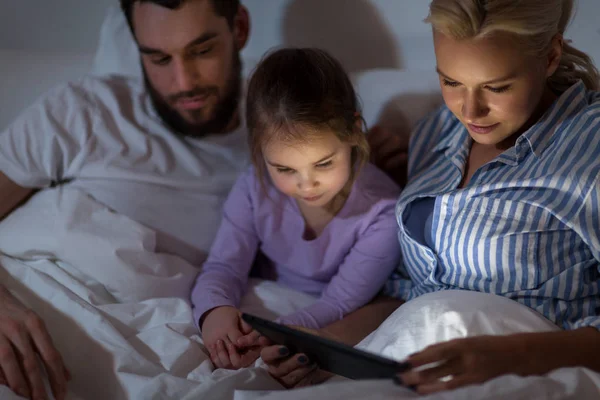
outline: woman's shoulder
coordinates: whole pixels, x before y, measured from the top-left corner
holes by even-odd
[[[578,157],[590,158],[597,162],[600,162],[600,92],[594,91],[586,91],[581,88],[576,88],[572,92],[572,98],[567,98],[562,104],[556,117],[556,123],[549,125],[551,135],[548,140],[549,144],[552,149],[552,156],[556,158],[565,157],[573,157],[577,152],[576,150],[581,149],[580,153]]]
[[[586,98],[585,100],[586,106],[583,107],[582,113],[597,122],[600,120],[600,91],[588,91],[586,94]]]

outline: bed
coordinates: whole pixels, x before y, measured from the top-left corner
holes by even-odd
[[[69,388],[69,399],[278,399],[309,399],[320,398],[361,399],[367,397],[405,399],[414,398],[414,393],[385,381],[335,381],[315,387],[285,391],[266,371],[259,361],[255,366],[237,371],[214,369],[192,320],[191,307],[186,296],[197,271],[195,267],[176,256],[158,253],[154,249],[155,235],[152,230],[112,211],[77,189],[57,187],[39,193],[0,224],[0,280],[16,296],[42,316],[73,375]],[[361,348],[398,359],[437,341],[479,334],[498,334],[522,331],[540,331],[557,329],[536,313],[514,302],[498,296],[456,291],[435,293],[421,297],[400,308],[376,331],[359,344]],[[573,368],[556,371],[544,377],[521,378],[514,376],[502,377],[488,383],[428,397],[432,399],[467,398],[587,399],[600,394],[600,375],[584,369]],[[267,281],[254,280],[243,301],[242,310],[268,318],[274,318],[310,304],[314,298]],[[18,399],[5,387],[1,387],[0,399]]]
[[[70,188],[57,187],[39,193],[0,224],[0,280],[17,297],[42,317],[73,375],[67,399],[313,399],[317,398],[338,399],[413,399],[415,394],[388,381],[350,381],[339,379],[317,386],[286,391],[270,377],[261,363],[238,371],[214,369],[192,320],[191,308],[187,296],[198,269],[176,256],[158,253],[155,249],[155,234],[152,230],[110,210],[83,192]],[[436,341],[485,333],[492,334],[556,329],[528,309],[500,297],[459,292],[426,295],[396,311],[383,325],[360,344],[361,348],[399,359]],[[426,113],[441,104],[437,78],[433,71],[381,69],[354,74],[353,79],[364,106],[366,124],[381,123],[404,132]],[[555,371],[547,376],[525,378],[506,376],[487,383],[423,398],[432,399],[583,399],[600,397],[600,375],[586,369],[571,368]],[[120,14],[113,6],[102,28],[100,46],[94,61],[86,57],[78,59],[80,68],[91,62],[93,74],[121,73],[139,77],[133,43],[122,38],[129,33]],[[268,318],[290,313],[311,303],[314,298],[267,281],[253,280],[241,306],[244,311]],[[0,387],[0,399],[20,399],[6,387]],[[245,73],[251,70],[254,63],[249,57],[245,62]]]

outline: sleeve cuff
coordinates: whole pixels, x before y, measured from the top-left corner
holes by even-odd
[[[600,317],[596,316],[590,316],[576,322],[570,326],[567,327],[567,329],[573,329],[571,330],[589,327],[596,328],[594,329],[600,330]]]
[[[194,306],[192,312],[194,323],[200,332],[201,332],[200,322],[200,318],[207,312],[215,308],[223,306],[227,306],[236,307],[236,305],[232,302],[226,299],[221,299],[221,300],[202,303],[198,306]]]
[[[392,276],[384,285],[383,294],[387,296],[393,297],[401,300],[408,301],[411,291],[414,286],[412,282],[408,279],[397,277]]]

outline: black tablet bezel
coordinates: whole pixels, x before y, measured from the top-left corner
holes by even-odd
[[[352,379],[390,379],[399,373],[408,370],[407,365],[378,355],[360,350],[347,345],[285,326],[247,313],[242,313],[242,319],[274,343],[285,346],[293,353],[305,353],[310,361],[315,363],[323,370]]]

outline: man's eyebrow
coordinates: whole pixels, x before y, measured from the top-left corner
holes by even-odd
[[[185,47],[187,48],[198,45],[202,44],[218,36],[218,32],[205,32],[193,40],[188,43]],[[166,54],[162,50],[142,45],[138,45],[140,53],[149,55],[162,54]]]
[[[501,82],[507,81],[515,78],[517,74],[513,73],[511,73],[508,75],[500,78],[492,79],[492,80],[481,83],[481,85],[486,85]],[[451,81],[454,81],[459,82],[454,79],[450,77],[440,70],[439,67],[435,67],[438,74]]]

